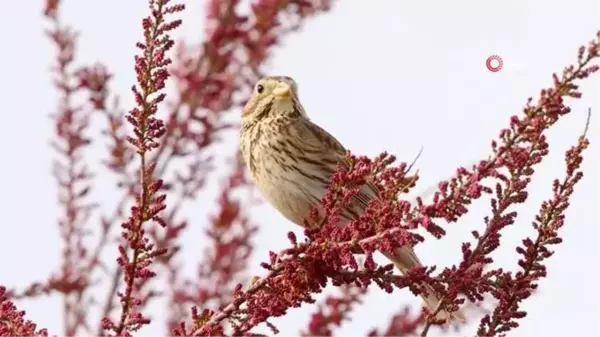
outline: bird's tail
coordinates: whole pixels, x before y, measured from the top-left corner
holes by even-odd
[[[411,247],[403,247],[396,250],[396,255],[383,254],[389,259],[390,259],[399,271],[404,274],[413,267],[422,265],[420,261]],[[427,294],[423,293],[421,296],[426,306],[431,313],[435,312],[438,308],[440,300],[431,286],[425,284],[422,286],[427,290]],[[459,311],[450,313],[444,310],[440,310],[436,315],[436,319],[443,320],[447,322],[453,321],[461,323],[466,321],[464,315]]]

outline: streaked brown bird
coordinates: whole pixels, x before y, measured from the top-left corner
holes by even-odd
[[[264,77],[255,85],[252,95],[243,110],[239,143],[244,160],[249,169],[252,178],[263,197],[284,216],[295,224],[302,226],[312,207],[320,207],[320,202],[326,191],[327,185],[338,163],[345,163],[345,148],[333,136],[310,120],[299,100],[297,84],[292,78],[285,76]],[[356,218],[364,210],[371,199],[378,198],[378,189],[372,184],[367,184],[362,187],[358,196],[354,198],[351,205],[342,210],[341,219],[342,225]],[[396,249],[395,255],[384,254],[403,273],[413,267],[422,265],[411,246]],[[438,297],[430,290],[428,296],[422,296],[426,305],[431,312],[435,311],[439,303]],[[443,311],[436,317],[448,321],[452,318],[463,319],[461,314],[451,315]]]

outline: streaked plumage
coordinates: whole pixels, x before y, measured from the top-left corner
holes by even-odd
[[[310,121],[299,100],[297,85],[290,77],[275,76],[261,79],[254,88],[252,96],[244,108],[239,142],[242,154],[251,174],[252,178],[263,197],[283,215],[295,224],[302,226],[304,220],[313,206],[319,206],[329,180],[335,170],[338,163],[344,163],[345,148],[329,133]],[[364,210],[371,199],[378,197],[377,188],[370,183],[362,187],[360,193],[353,201],[352,205],[342,211],[342,225],[356,217]],[[404,247],[397,250],[394,256],[387,256],[402,273],[421,263],[411,247]],[[435,310],[439,300],[431,293],[424,301],[431,310]],[[441,313],[438,317],[448,319],[447,313]]]

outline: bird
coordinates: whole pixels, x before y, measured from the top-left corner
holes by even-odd
[[[287,219],[297,225],[304,227],[312,207],[322,212],[321,201],[326,192],[329,181],[340,163],[345,164],[346,149],[334,136],[310,120],[299,99],[296,80],[288,76],[268,76],[260,79],[254,86],[250,97],[244,106],[241,117],[241,126],[239,134],[239,144],[241,155],[249,171],[250,176],[262,197]],[[348,207],[342,208],[340,216],[340,226],[358,217],[372,199],[378,198],[379,191],[373,183],[367,182]],[[412,268],[423,266],[412,247],[402,246],[392,254],[383,253],[403,275]],[[430,286],[424,285],[428,289],[427,294],[420,294],[429,312],[435,312],[441,301]],[[441,310],[435,318],[448,322],[452,320],[464,321],[461,313],[451,313]]]

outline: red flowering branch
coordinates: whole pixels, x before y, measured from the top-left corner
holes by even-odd
[[[170,0],[150,0],[151,15],[143,20],[145,42],[136,44],[143,54],[136,56],[137,87],[132,88],[137,106],[131,110],[127,117],[128,122],[134,127],[134,137],[128,137],[128,141],[135,147],[140,159],[140,168],[139,195],[136,199],[136,205],[132,207],[130,219],[122,225],[123,230],[122,237],[127,240],[128,246],[120,245],[118,262],[124,271],[125,292],[118,294],[121,301],[121,314],[118,323],[114,323],[107,316],[103,320],[103,329],[112,331],[116,335],[129,335],[151,321],[136,309],[141,303],[141,299],[133,293],[142,291],[136,282],[154,277],[155,273],[150,268],[154,259],[166,253],[166,249],[157,249],[145,234],[144,224],[152,220],[164,227],[166,225],[160,215],[161,211],[166,207],[164,203],[166,196],[158,193],[162,186],[162,181],[154,178],[155,163],[147,163],[146,154],[159,146],[158,139],[164,135],[165,129],[163,122],[155,117],[159,104],[163,101],[166,95],[162,93],[158,94],[165,86],[165,82],[169,75],[166,68],[172,61],[165,55],[174,44],[167,33],[181,25],[181,20],[166,21],[166,16],[183,10],[184,6],[179,4],[168,6]]]
[[[565,68],[561,78],[553,74],[554,87],[542,90],[539,101],[536,105],[531,105],[532,99],[530,98],[524,110],[524,118],[512,116],[510,128],[502,130],[500,134],[500,145],[495,141],[491,143],[494,154],[491,160],[481,162],[469,179],[477,178],[480,182],[482,175],[496,179],[495,194],[491,202],[492,216],[484,219],[486,226],[485,232],[473,231],[473,235],[477,242],[473,249],[471,243],[464,243],[462,248],[463,260],[458,267],[447,268],[439,275],[445,279],[449,286],[438,311],[447,308],[455,309],[465,301],[457,297],[461,292],[472,302],[481,301],[485,293],[494,293],[495,284],[493,280],[503,272],[500,268],[483,273],[483,268],[494,261],[488,256],[499,247],[502,229],[514,223],[517,213],[513,211],[509,213],[509,207],[526,201],[528,196],[526,189],[534,172],[533,167],[541,162],[548,153],[548,146],[544,132],[554,125],[561,117],[569,113],[571,109],[564,105],[563,97],[580,98],[581,94],[574,83],[577,80],[586,78],[599,69],[598,65],[590,65],[591,62],[599,57],[599,40],[590,41],[587,48],[582,46],[579,50],[576,64]],[[470,186],[469,193],[477,195],[484,191],[490,193],[491,189],[478,184]],[[421,335],[425,336],[433,321],[429,319]],[[431,214],[435,214],[438,210],[434,210]]]
[[[402,163],[397,167],[388,167],[395,159],[384,154],[372,161],[365,157],[349,157],[349,170],[339,169],[332,179],[327,193],[322,202],[325,212],[323,219],[312,219],[323,222],[323,228],[306,232],[308,238],[305,243],[298,243],[291,232],[290,239],[293,246],[277,254],[272,253],[270,261],[262,266],[270,271],[265,278],[257,280],[245,291],[239,285],[234,294],[234,300],[220,312],[205,311],[195,315],[197,325],[193,335],[222,334],[221,321],[228,319],[236,334],[247,333],[253,327],[269,318],[284,315],[289,308],[313,302],[312,294],[320,292],[330,279],[334,285],[354,283],[366,286],[373,282],[390,293],[395,288],[409,287],[415,295],[426,291],[419,286],[425,282],[443,299],[436,310],[428,316],[422,335],[427,335],[430,325],[441,323],[434,320],[435,314],[441,310],[456,311],[465,300],[457,295],[462,294],[472,302],[481,301],[484,295],[495,290],[493,279],[500,273],[497,269],[483,274],[483,268],[494,261],[488,255],[499,246],[500,230],[514,222],[516,212],[506,212],[510,205],[526,201],[526,188],[535,165],[548,153],[544,133],[571,110],[564,105],[563,97],[580,97],[575,81],[585,78],[598,70],[598,66],[589,64],[599,57],[597,39],[579,51],[577,66],[566,67],[561,78],[555,75],[553,88],[543,90],[537,105],[532,105],[530,99],[521,118],[513,116],[509,128],[501,131],[499,140],[492,143],[493,156],[468,169],[459,167],[456,177],[440,184],[431,204],[425,204],[419,198],[415,207],[405,201],[396,199],[398,194],[407,191],[417,180],[417,176],[407,177],[407,164]],[[376,250],[390,253],[400,246],[417,244],[425,238],[411,232],[420,226],[439,239],[446,233],[436,222],[442,220],[453,222],[468,212],[467,206],[483,194],[494,191],[482,184],[483,179],[496,180],[496,198],[492,200],[493,216],[485,219],[486,229],[483,234],[474,232],[477,243],[473,249],[469,243],[463,244],[463,260],[460,265],[445,269],[437,276],[432,275],[435,268],[412,269],[403,278],[391,275],[391,266],[378,266],[371,256]],[[358,189],[368,178],[381,189],[382,199],[370,201],[369,206],[361,216],[344,227],[336,226],[341,204],[346,204],[358,194]],[[354,256],[355,252],[366,254],[366,261],[360,269]]]
[[[25,312],[17,309],[13,302],[9,301],[7,295],[5,286],[0,286],[0,336],[48,336],[46,329],[36,330],[37,326],[33,322],[24,319]]]
[[[535,218],[533,226],[537,233],[535,240],[528,238],[524,239],[522,246],[517,247],[517,252],[523,257],[518,262],[520,269],[514,276],[509,272],[499,274],[495,282],[495,288],[492,294],[500,301],[491,315],[486,315],[481,321],[477,336],[494,336],[505,333],[520,325],[515,321],[526,316],[526,312],[520,309],[520,302],[530,297],[537,288],[539,279],[547,276],[547,271],[543,262],[554,254],[550,246],[559,244],[563,241],[558,235],[558,230],[564,225],[565,211],[569,205],[569,200],[574,190],[575,185],[580,181],[583,176],[580,166],[583,160],[582,154],[589,144],[586,134],[589,123],[589,114],[588,123],[583,134],[579,139],[577,144],[569,149],[565,154],[566,176],[562,181],[555,179],[552,186],[553,198],[542,203],[539,214]]]

